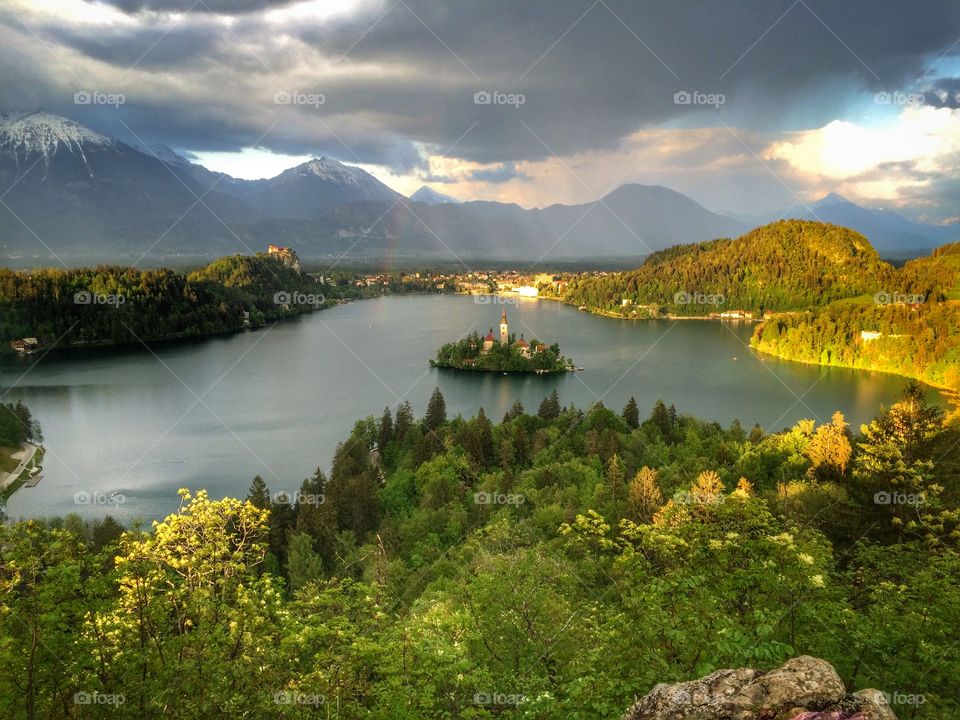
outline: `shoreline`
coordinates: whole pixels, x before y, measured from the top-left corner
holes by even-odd
[[[201,340],[235,335],[245,332],[261,330],[271,324],[290,321],[305,317],[346,304],[388,297],[443,295],[453,295],[457,293],[437,293],[425,291],[412,291],[401,293],[393,293],[353,298],[339,298],[335,301],[313,310],[273,319],[260,325],[243,327],[233,330],[200,334],[178,334],[155,338],[134,339],[128,342],[119,342],[112,340],[81,341],[64,344],[55,344],[49,347],[43,346],[29,352],[18,352],[10,348],[9,342],[0,348],[0,362],[13,358],[27,358],[72,350],[137,347],[146,344]]]
[[[552,375],[578,371],[577,367],[569,367],[561,369],[545,370],[510,370],[490,369],[471,367],[460,367],[456,366],[439,364],[432,360],[428,361],[431,368],[475,373],[492,374],[517,375]]]
[[[938,391],[951,405],[954,411],[960,411],[960,389],[938,384],[923,378],[894,371],[862,366],[856,366],[848,364],[834,363],[826,364],[814,361],[784,357],[780,354],[759,348],[750,342],[750,349],[762,355],[778,359],[787,362],[826,368],[835,368],[865,372],[874,372],[915,381]]]
[[[762,322],[767,318],[726,318],[701,315],[674,315],[670,314],[660,317],[628,317],[606,310],[602,310],[597,308],[581,307],[563,298],[550,296],[522,297],[509,293],[497,293],[484,295],[475,293],[454,293],[468,297],[501,297],[514,299],[518,301],[534,301],[543,300],[554,301],[590,314],[608,318],[631,321],[680,320],[744,322],[755,323]]]

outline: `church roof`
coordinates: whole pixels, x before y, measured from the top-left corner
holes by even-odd
[[[491,328],[487,335],[485,336],[484,340],[487,341],[493,341],[497,340],[493,333]]]
[[[505,307],[502,312],[501,321],[501,323],[507,323],[507,319]]]
[[[525,339],[521,336],[521,338],[515,342],[515,346],[516,345],[520,347],[529,347],[529,345]]]

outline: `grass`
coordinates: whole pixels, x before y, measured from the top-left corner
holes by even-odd
[[[7,500],[24,484],[25,480],[22,473],[21,476],[9,484],[7,486],[0,494],[0,499]]]
[[[30,478],[30,469],[40,465],[43,457],[43,449],[38,447],[32,458],[23,469],[18,477],[7,485],[0,494],[0,501],[6,501]],[[19,448],[2,447],[0,450],[0,468],[5,472],[9,472],[15,469],[20,461],[11,457],[13,453],[18,452]]]
[[[12,457],[14,453],[20,452],[20,448],[0,446],[0,471],[9,473],[16,469],[19,463],[18,459]]]

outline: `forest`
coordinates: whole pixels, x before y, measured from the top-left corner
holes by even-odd
[[[865,237],[847,228],[822,223],[796,220],[782,220],[753,230],[741,237],[673,247],[650,255],[640,267],[631,271],[585,277],[572,282],[563,297],[568,303],[627,316],[645,306],[676,316],[704,316],[727,309],[746,309],[761,315],[767,310],[803,309],[886,289],[894,291],[897,279],[896,269],[881,259]],[[697,297],[716,298],[716,302],[695,302]]]
[[[885,371],[916,379],[955,392],[960,391],[960,302],[929,303],[913,306],[898,304],[876,305],[838,303],[813,312],[784,315],[769,319],[756,328],[750,344],[758,350],[790,360],[826,365]]]
[[[75,270],[47,269],[28,272],[0,269],[0,339],[5,345],[14,338],[37,337],[42,347],[90,344],[118,344],[219,334],[262,325],[271,320],[308,311],[331,301],[337,295],[274,258],[236,255],[219,259],[206,267],[185,275],[167,269],[149,270],[110,266]],[[317,297],[317,302],[277,304],[276,294]]]
[[[439,292],[432,281],[403,273],[392,273],[374,287],[358,286],[356,273],[340,271],[317,277],[294,270],[276,258],[262,254],[250,256],[236,255],[221,258],[186,275],[168,269],[146,270],[115,266],[103,266],[91,269],[43,269],[26,272],[0,268],[0,353],[10,352],[9,341],[26,337],[37,337],[41,349],[104,344],[127,344],[230,333],[329,307],[341,299],[360,298],[386,293]]]
[[[825,658],[837,668],[848,687],[875,687],[891,695],[898,717],[946,720],[960,715],[960,555],[960,490],[957,446],[960,433],[913,383],[896,403],[856,430],[840,415],[767,430],[697,420],[660,401],[644,414],[632,398],[622,408],[562,406],[555,392],[529,411],[518,403],[501,419],[450,417],[438,389],[419,419],[408,402],[358,422],[336,451],[328,474],[319,468],[294,491],[254,477],[246,498],[211,498],[203,489],[182,490],[179,510],[148,528],[121,528],[114,520],[37,519],[0,525],[0,715],[5,718],[534,718],[572,720],[615,718],[656,683],[695,678],[722,667],[773,667],[800,653]]]

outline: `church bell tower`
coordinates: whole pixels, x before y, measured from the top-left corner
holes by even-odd
[[[500,345],[507,345],[509,341],[508,320],[507,322],[506,310],[504,309],[502,313],[500,324]]]

